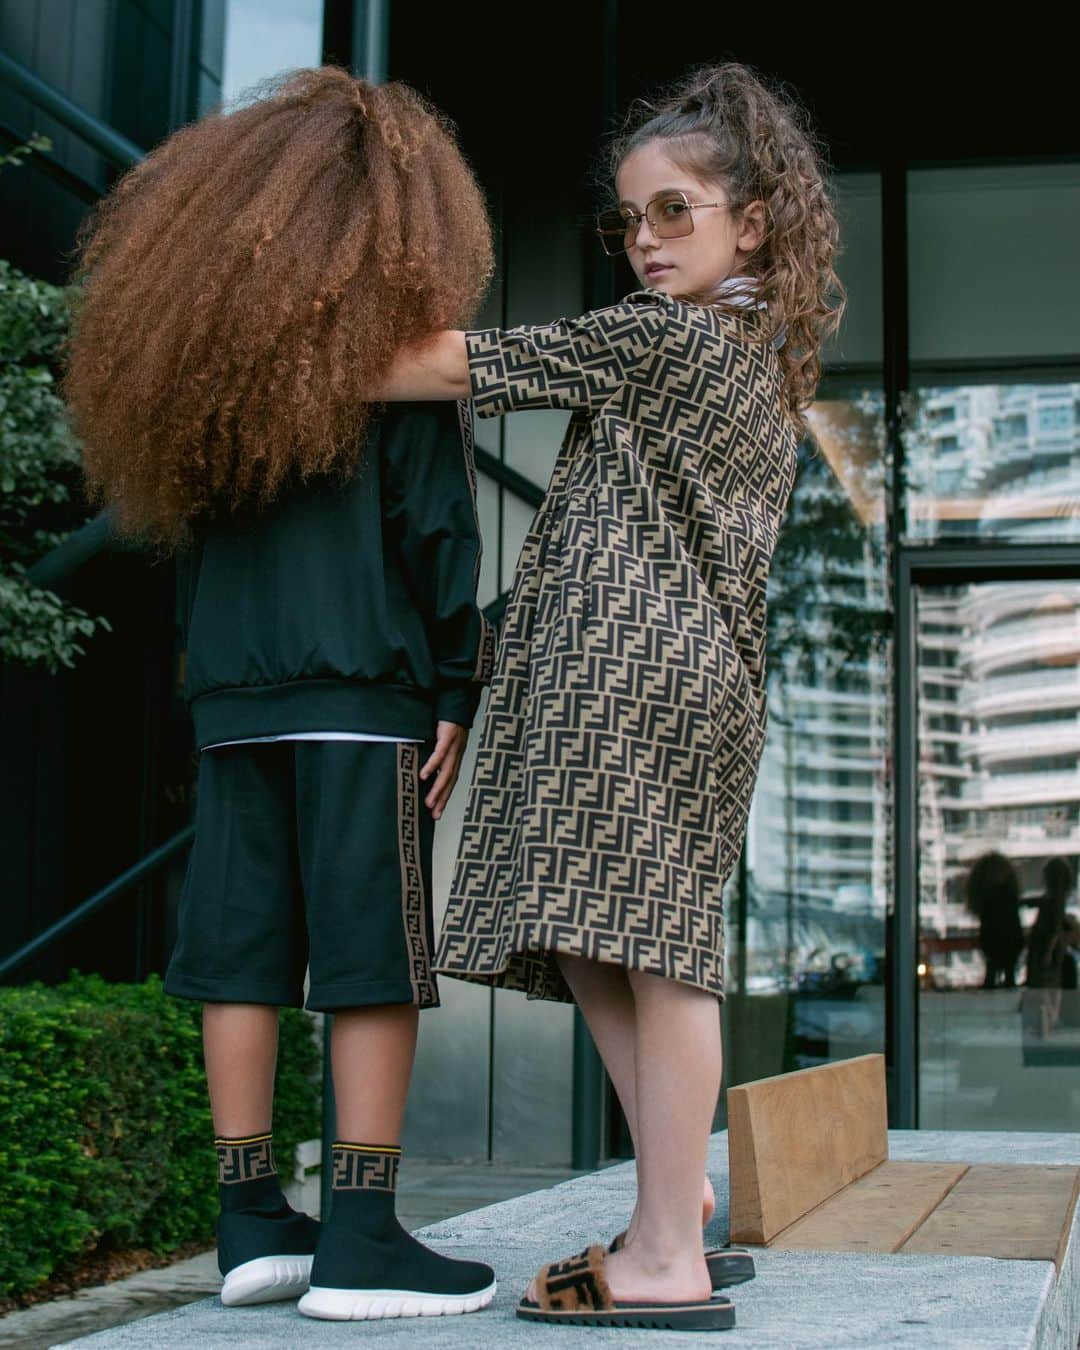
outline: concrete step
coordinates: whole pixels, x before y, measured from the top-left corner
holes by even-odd
[[[739,1325],[725,1335],[725,1344],[763,1350],[836,1350],[840,1347],[987,1350],[1076,1350],[1080,1329],[1080,1219],[1076,1217],[1060,1275],[1051,1262],[970,1257],[889,1255],[763,1250],[757,1254],[758,1279],[733,1291]],[[483,1313],[436,1319],[337,1324],[305,1320],[291,1304],[226,1310],[215,1297],[67,1344],[97,1350],[125,1347],[206,1350],[206,1346],[271,1350],[302,1345],[314,1347],[363,1344],[466,1348],[599,1344],[590,1330],[529,1325],[514,1318],[514,1307],[528,1280],[545,1261],[577,1252],[590,1242],[609,1238],[625,1223],[634,1202],[633,1164],[623,1164],[535,1193],[473,1211],[418,1231],[421,1238],[450,1255],[485,1260],[494,1265],[501,1285],[495,1304]],[[1029,1163],[1076,1163],[1080,1156],[1076,1135],[890,1131],[890,1157],[902,1160]],[[728,1189],[726,1134],[713,1137],[709,1167],[718,1195],[718,1214],[705,1237],[725,1241]],[[640,1346],[702,1346],[700,1333],[622,1331],[601,1340],[627,1350]]]

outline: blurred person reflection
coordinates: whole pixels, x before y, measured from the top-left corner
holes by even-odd
[[[1073,913],[1066,913],[1063,926],[1064,954],[1061,984],[1063,1005],[1061,1018],[1063,1025],[1072,1028],[1080,1026],[1080,993],[1078,993],[1078,971],[1080,971],[1080,917]]]
[[[1037,917],[1029,936],[1026,966],[1025,1027],[1043,1037],[1049,1036],[1060,1020],[1064,969],[1068,952],[1065,928],[1067,898],[1072,891],[1073,879],[1068,863],[1062,858],[1053,858],[1044,865],[1043,874],[1045,890],[1039,901]]]
[[[986,968],[983,988],[996,988],[999,984],[1008,989],[1016,986],[1015,971],[1024,943],[1019,915],[1020,889],[1016,873],[1010,861],[1002,853],[991,851],[978,858],[973,865],[966,881],[966,897],[969,911],[979,919],[978,946],[983,955]]]

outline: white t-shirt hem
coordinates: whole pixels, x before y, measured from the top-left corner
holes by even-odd
[[[283,741],[342,741],[420,744],[418,739],[376,734],[339,731],[286,733],[268,736],[243,738],[214,743],[202,748],[206,750],[241,744],[264,743]]]

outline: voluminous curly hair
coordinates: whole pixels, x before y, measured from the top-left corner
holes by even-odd
[[[372,86],[335,67],[299,71],[261,89],[254,101],[180,129],[124,177],[90,220],[80,242],[77,275],[81,282],[64,388],[84,450],[84,470],[92,496],[111,507],[116,527],[168,551],[206,521],[244,507],[260,508],[290,484],[316,474],[349,475],[357,466],[369,417],[369,399],[398,349],[444,328],[468,326],[493,270],[490,225],[482,195],[447,123],[411,89],[399,84]]]
[[[612,140],[608,169],[612,181],[623,160],[637,148],[659,139],[673,162],[702,181],[721,184],[736,207],[761,199],[766,207],[766,235],[746,270],[756,277],[771,320],[760,340],[774,340],[782,331],[786,337],[779,351],[786,411],[801,433],[807,429],[801,412],[811,404],[821,375],[820,347],[840,322],[845,303],[845,293],[832,264],[839,244],[839,223],[827,187],[825,158],[802,106],[777,85],[743,64],[731,63],[697,69],[656,101],[643,100],[634,105],[624,129]],[[687,297],[708,304],[711,296]]]

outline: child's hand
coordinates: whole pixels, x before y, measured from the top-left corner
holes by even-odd
[[[457,781],[469,734],[468,729],[452,722],[440,720],[437,724],[435,749],[420,772],[421,779],[425,781],[435,774],[434,782],[425,799],[425,803],[432,811],[434,819],[438,820],[441,816]]]

